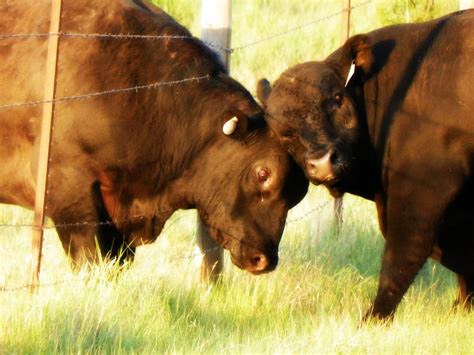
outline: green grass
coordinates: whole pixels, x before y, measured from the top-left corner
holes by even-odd
[[[222,284],[211,288],[200,283],[193,239],[195,216],[193,211],[176,212],[155,244],[139,248],[135,263],[120,275],[114,265],[102,264],[89,273],[72,274],[54,230],[48,230],[45,236],[44,263],[40,282],[45,285],[32,297],[22,286],[28,283],[28,264],[30,260],[31,232],[29,228],[0,227],[0,353],[243,353],[366,353],[375,354],[436,353],[463,354],[472,353],[474,321],[473,315],[451,308],[457,292],[454,276],[433,261],[427,264],[404,298],[392,325],[369,324],[360,326],[361,317],[375,295],[383,242],[377,223],[374,204],[352,196],[345,197],[343,229],[338,236],[333,232],[332,201],[323,189],[312,188],[303,202],[290,213],[281,248],[279,268],[273,273],[256,277],[237,269],[227,259]],[[232,74],[252,90],[256,79],[265,76],[273,80],[288,66],[303,61],[322,58],[337,46],[339,33],[337,19],[332,19],[251,47],[237,50],[232,58]],[[337,1],[234,0],[233,47],[239,46],[311,21],[338,10]],[[353,33],[366,31],[392,21],[405,19],[405,2],[378,2],[367,10],[353,10]],[[188,0],[162,0],[164,8],[199,35],[199,2]],[[32,215],[21,208],[2,206],[0,210],[0,224],[31,224]],[[434,11],[412,10],[413,16],[429,16],[455,9],[458,1],[442,1]]]
[[[366,325],[359,328],[360,320],[375,293],[383,240],[378,231],[373,203],[349,196],[345,199],[344,224],[340,235],[336,236],[333,230],[331,201],[323,189],[313,188],[301,205],[291,212],[281,247],[281,261],[277,270],[271,274],[255,277],[235,268],[227,259],[222,284],[212,288],[200,283],[192,238],[195,218],[193,211],[181,212],[173,218],[155,244],[139,248],[136,262],[120,275],[112,264],[104,264],[87,273],[75,275],[70,272],[55,233],[46,233],[44,265],[41,282],[46,285],[31,297],[26,290],[0,292],[0,347],[3,352],[38,353],[66,352],[79,353],[178,353],[201,352],[206,353],[295,352],[336,353],[470,353],[474,342],[471,335],[474,322],[471,314],[451,309],[457,291],[453,276],[437,264],[430,262],[423,270],[403,301],[392,326]],[[27,264],[31,237],[29,231],[10,229],[1,237],[3,287],[12,288],[28,283]],[[21,222],[30,217],[17,209],[14,214]]]
[[[340,45],[340,22],[341,0],[303,0],[299,1],[277,0],[233,0],[231,48],[236,48],[231,57],[231,74],[246,86],[251,92],[255,92],[256,82],[264,76],[273,82],[287,68],[298,63],[311,60],[322,60]],[[433,2],[432,0],[352,0],[350,5],[354,7],[351,14],[351,34],[367,32],[383,26],[399,22],[427,20],[457,10],[460,1],[454,0],[445,0]],[[188,27],[195,36],[200,36],[200,1],[184,0],[154,0],[154,3],[161,6],[179,21]],[[276,34],[279,34],[269,40],[253,44]],[[303,25],[299,30],[293,30]]]

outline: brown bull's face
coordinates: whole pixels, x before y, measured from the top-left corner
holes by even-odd
[[[283,231],[288,210],[299,202],[307,192],[308,182],[303,173],[267,128],[262,128],[257,135],[243,140],[222,135],[206,154],[208,158],[202,161],[196,177],[203,183],[196,192],[196,207],[211,236],[223,247],[229,251],[234,264],[254,274],[260,274],[274,270],[278,262],[278,247]]]
[[[258,90],[260,99],[266,107],[266,119],[270,127],[278,136],[281,142],[304,170],[307,177],[314,184],[323,184],[328,187],[333,194],[337,196],[346,190],[346,185],[350,180],[355,158],[354,153],[360,138],[360,127],[354,104],[350,97],[346,94],[345,83],[338,73],[329,66],[323,62],[309,62],[289,69],[276,81],[273,90],[265,79],[260,81]]]

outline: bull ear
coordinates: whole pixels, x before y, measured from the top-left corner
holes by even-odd
[[[360,70],[367,75],[371,69],[373,60],[371,43],[368,35],[356,35],[348,39],[342,47],[332,54],[325,60],[334,67],[344,79],[346,84],[347,85],[352,76],[356,71]]]
[[[257,84],[257,97],[260,102],[265,109],[267,105],[267,101],[271,93],[272,89],[272,87],[269,81],[265,78],[262,79],[261,78]]]

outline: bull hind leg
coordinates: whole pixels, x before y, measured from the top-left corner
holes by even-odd
[[[223,250],[210,236],[206,228],[198,216],[197,224],[196,239],[197,245],[202,255],[200,268],[201,280],[204,282],[209,282],[214,283],[219,280],[223,270]]]
[[[116,260],[121,266],[128,262],[132,262],[134,258],[136,247],[127,244],[124,234],[119,231],[109,215],[103,202],[99,184],[95,183],[93,187],[94,203],[98,218],[97,229],[97,241],[100,248],[101,255],[109,259]]]

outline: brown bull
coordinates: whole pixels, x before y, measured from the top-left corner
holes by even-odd
[[[46,204],[47,214],[54,222],[64,248],[77,264],[96,259],[98,253],[119,258],[121,249],[125,250],[124,258],[132,256],[136,246],[153,241],[173,212],[179,209],[196,208],[217,244],[229,250],[234,264],[255,274],[274,270],[278,260],[277,251],[288,209],[301,200],[307,190],[307,181],[267,127],[261,110],[252,97],[241,85],[229,77],[213,52],[160,9],[139,1],[65,0],[63,6],[57,80],[57,98]],[[0,202],[31,208],[34,204],[41,105],[10,106],[11,103],[36,101],[42,98],[48,37],[41,36],[21,38],[8,36],[0,39],[0,155],[2,165],[0,180]],[[48,33],[50,4],[46,1],[7,1],[0,2],[0,34]],[[147,85],[151,87],[106,95],[97,95],[81,100],[62,100],[74,96]],[[160,38],[115,38],[93,34],[164,36]],[[231,120],[235,123],[234,131],[227,135],[222,132],[224,124]],[[175,84],[151,86],[152,83],[171,83]]]

